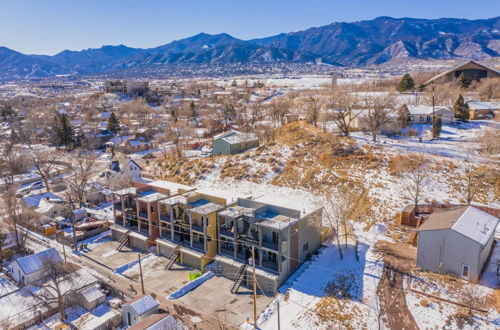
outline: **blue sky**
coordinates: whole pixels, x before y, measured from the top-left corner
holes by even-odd
[[[147,48],[157,46],[202,32],[214,34],[225,32],[242,39],[248,39],[268,36],[284,32],[297,31],[338,21],[348,22],[369,19],[379,16],[430,18],[451,17],[477,19],[500,15],[500,0],[478,0],[471,6],[471,1],[459,0],[304,0],[180,0],[174,1],[162,0],[0,0],[0,45],[31,54],[53,54],[65,49],[76,50],[99,47],[106,44],[123,44],[133,47]]]

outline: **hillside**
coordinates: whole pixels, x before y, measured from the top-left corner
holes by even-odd
[[[235,189],[257,189],[258,184],[266,184],[271,189],[293,189],[308,195],[319,196],[324,200],[355,191],[358,201],[358,209],[352,215],[353,219],[359,214],[364,214],[364,221],[371,222],[393,218],[402,208],[411,202],[407,199],[404,164],[410,162],[415,152],[407,152],[395,147],[367,144],[358,138],[342,138],[326,133],[303,122],[295,122],[276,129],[275,139],[243,154],[199,159],[175,159],[161,160],[150,174],[163,179],[183,183],[203,186],[215,183]],[[437,155],[431,149],[427,159],[427,188],[422,196],[421,202],[465,203],[465,194],[464,161],[458,157]],[[481,186],[474,201],[487,205],[500,198],[500,169],[486,161],[482,161],[474,166],[481,169]]]

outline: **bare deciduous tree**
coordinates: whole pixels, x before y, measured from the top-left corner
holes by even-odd
[[[31,151],[32,151],[31,155],[33,156],[33,163],[35,171],[42,179],[44,182],[46,190],[49,192],[51,191],[50,186],[50,176],[53,172],[57,166],[59,160],[61,156],[61,152],[57,151],[50,152],[46,150],[35,150],[30,146]]]
[[[418,153],[412,157],[412,162],[404,171],[402,179],[402,182],[405,188],[406,195],[413,203],[415,208],[415,212],[418,213],[418,204],[424,192],[426,191],[429,180],[428,157],[422,154]]]
[[[328,95],[327,106],[331,112],[332,111],[330,118],[336,125],[340,131],[342,135],[347,136],[349,135],[349,131],[353,123],[356,118],[360,113],[358,112],[356,113],[353,111],[357,103],[356,98],[349,89],[345,88],[341,88],[334,91],[334,92]]]
[[[377,135],[380,131],[382,127],[386,124],[390,118],[390,113],[395,111],[393,110],[394,102],[394,97],[391,93],[374,96],[366,96],[364,100],[365,105],[368,109],[368,115],[362,118],[366,123],[369,130],[372,135],[372,141],[375,142],[377,141]]]
[[[41,288],[34,296],[38,302],[48,307],[54,304],[57,304],[60,316],[60,320],[64,322],[66,320],[67,316],[65,309],[66,305],[66,300],[69,295],[73,295],[78,286],[78,279],[75,275],[75,271],[77,270],[77,266],[68,262],[64,262],[52,255],[49,255],[43,259],[44,266],[42,279],[36,282],[36,285]]]

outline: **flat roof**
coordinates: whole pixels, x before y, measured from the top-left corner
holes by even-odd
[[[137,189],[134,187],[131,187],[120,190],[112,192],[114,193],[114,194],[122,196],[127,195],[131,195],[129,194],[136,195],[137,193]]]
[[[181,189],[189,191],[194,189],[193,187],[186,185],[168,181],[161,180],[157,180],[152,182],[147,183],[149,186],[163,189],[167,189],[169,190],[171,195],[179,193],[177,192]]]

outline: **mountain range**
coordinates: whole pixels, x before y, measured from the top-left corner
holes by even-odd
[[[285,33],[265,38],[249,40],[241,40],[224,33],[213,35],[204,33],[149,49],[133,48],[122,45],[75,51],[66,50],[52,56],[23,54],[4,47],[0,47],[0,79],[19,79],[45,77],[63,74],[103,74],[120,72],[161,69],[170,66],[181,67],[191,65],[219,66],[239,64],[265,65],[278,63],[293,64],[328,65],[350,67],[361,67],[381,64],[397,60],[428,59],[470,59],[481,60],[500,56],[500,16],[488,19],[471,20],[450,18],[426,19],[379,17],[375,19],[348,23],[341,22],[297,32]]]

